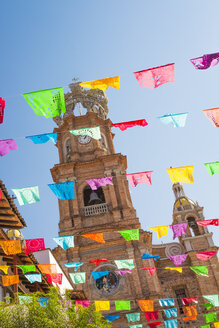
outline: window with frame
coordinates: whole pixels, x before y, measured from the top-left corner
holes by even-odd
[[[176,289],[175,292],[176,297],[179,309],[179,311],[182,315],[184,313],[182,307],[184,306],[182,302],[181,298],[186,297],[187,297],[186,291],[185,288],[179,288],[181,289]]]

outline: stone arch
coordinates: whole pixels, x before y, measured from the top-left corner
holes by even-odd
[[[188,224],[189,230],[190,230],[191,236],[197,236],[201,234],[199,228],[198,224],[196,222],[197,218],[196,215],[190,213],[188,214],[187,214],[185,218]]]

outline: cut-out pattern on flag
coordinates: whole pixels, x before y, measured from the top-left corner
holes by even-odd
[[[139,183],[145,183],[149,185],[152,185],[151,176],[153,172],[154,171],[144,171],[146,172],[141,172],[129,174],[126,174],[130,183],[132,187],[136,187]]]
[[[159,311],[157,309],[156,311],[144,312],[147,322],[150,321],[156,320],[158,319],[158,315]]]
[[[43,115],[47,118],[49,118],[54,117],[66,112],[65,102],[64,91],[63,93],[63,88],[55,88],[53,89],[49,89],[43,90],[27,93],[23,95],[27,102],[31,107],[37,115]]]
[[[108,301],[94,301],[96,311],[109,311],[110,309],[110,302]]]
[[[105,91],[106,91],[108,87],[112,87],[118,89],[120,89],[120,76],[116,76],[114,77],[110,77],[102,79],[91,81],[79,83],[80,86],[83,87],[93,89],[99,89]]]
[[[159,258],[160,260],[160,255],[153,255],[145,253],[144,253],[141,258],[142,259],[150,259],[153,258],[156,262]]]
[[[49,141],[50,140],[52,140],[55,145],[57,141],[57,133],[45,133],[47,134],[43,134],[31,136],[27,136],[24,138],[32,140],[34,144],[43,144]]]
[[[8,272],[8,270],[10,266],[4,265],[0,265],[0,270],[3,271],[6,275]]]
[[[182,273],[182,267],[165,267],[165,269],[173,271],[178,271],[176,272]]]
[[[4,114],[5,102],[4,98],[0,97],[0,124],[2,124],[4,119]]]
[[[26,304],[27,303],[31,303],[33,301],[33,297],[31,296],[22,295],[18,295],[18,300],[20,305]]]
[[[140,313],[128,313],[130,314],[126,314],[126,315],[128,322],[131,322],[140,321]]]
[[[169,114],[158,117],[159,120],[164,124],[171,124],[175,127],[173,128],[184,127],[186,122],[188,112],[184,112],[186,113],[173,114]]]
[[[115,263],[118,269],[128,269],[132,270],[135,266],[134,264],[134,260],[132,259],[125,259],[121,260],[115,260]]]
[[[100,278],[108,275],[109,273],[109,271],[107,270],[105,271],[101,271],[91,272],[92,275],[94,280],[96,280]]]
[[[127,273],[132,273],[132,270],[115,270],[115,272],[122,276],[126,274]]]
[[[15,194],[17,198],[19,205],[22,205],[35,203],[40,201],[39,192],[38,186],[34,186],[30,187],[20,188],[12,189],[12,190]]]
[[[23,274],[27,273],[28,272],[32,272],[36,271],[36,269],[35,265],[16,265],[17,267],[21,269]]]
[[[129,128],[136,126],[141,126],[143,127],[148,125],[147,121],[145,119],[141,119],[141,120],[130,121],[118,123],[112,123],[113,128],[114,127],[118,127],[121,131],[125,131],[128,127]]]
[[[187,224],[188,223],[179,223],[181,224],[177,224],[171,225],[169,226],[173,232],[173,239],[174,239],[182,235],[182,234],[186,234]]]
[[[196,273],[197,275],[204,276],[208,276],[208,266],[190,266],[190,269]]]
[[[156,268],[140,268],[140,270],[147,270],[150,276],[151,276],[156,272]]]
[[[85,136],[89,136],[94,139],[97,140],[101,139],[100,127],[98,126],[94,127],[91,127],[79,129],[70,130],[70,134],[71,133],[76,136],[81,136],[79,135]]]
[[[217,254],[217,252],[215,251],[209,251],[205,252],[200,252],[196,253],[196,257],[201,260],[203,261],[207,261],[208,260],[213,256]]]
[[[44,238],[38,238],[36,239],[26,239],[25,241],[26,245],[25,249],[25,253],[27,256],[30,252],[31,253],[41,250],[45,250],[45,247]]]
[[[159,299],[159,302],[162,307],[165,306],[174,306],[175,305],[174,298],[166,298],[162,299]]]
[[[219,127],[219,108],[211,108],[213,109],[209,109],[203,110],[204,115],[207,117],[214,126],[215,127]]]
[[[18,284],[19,282],[19,275],[3,275],[2,278],[2,285],[6,287],[6,286],[15,285],[13,284]]]
[[[176,317],[177,317],[177,308],[171,308],[169,309],[165,309],[163,310],[167,318]]]
[[[157,232],[157,236],[159,240],[160,238],[167,235],[169,228],[169,226],[168,225],[164,225],[162,226],[150,227],[148,228],[156,232]]]
[[[77,273],[69,273],[70,277],[72,280],[74,284],[76,284],[85,283],[86,277],[86,272],[79,272]]]
[[[89,307],[90,305],[90,301],[88,300],[76,300],[75,302],[76,306],[81,305],[79,306],[85,307]]]
[[[90,260],[89,263],[95,263],[97,267],[101,262],[106,262],[109,260],[105,259],[97,259],[93,260]]]
[[[107,184],[113,185],[112,179],[113,179],[112,175],[111,177],[107,177],[97,178],[89,179],[85,180],[89,185],[92,190],[97,190],[99,187],[109,185]]]
[[[170,64],[161,66],[144,70],[136,72],[134,74],[138,82],[141,87],[149,88],[153,89],[158,87],[166,83],[170,82],[174,82],[174,62]]]
[[[168,172],[172,183],[182,182],[187,183],[192,183],[194,182],[193,175],[193,170],[194,166],[185,166],[183,167],[179,167],[171,168],[167,169]]]
[[[56,274],[46,274],[47,279],[49,284],[55,283],[56,284],[60,284],[61,286],[62,282],[63,275],[62,273],[58,273]]]
[[[214,162],[206,163],[204,164],[207,170],[210,175],[219,174],[219,162],[217,161],[218,162]]]
[[[6,139],[4,140],[0,140],[0,156],[3,156],[7,154],[12,150],[16,150],[18,148],[16,143],[15,140],[11,139]]]
[[[106,320],[111,322],[116,320],[120,318],[120,315],[109,315],[111,316],[106,316]]]
[[[103,238],[103,233],[94,233],[90,234],[80,235],[86,238],[88,238],[101,243],[105,243],[105,240]]]
[[[219,226],[219,219],[213,219],[209,220],[205,220],[197,221],[197,223],[198,225],[206,227],[206,226],[210,225]]]
[[[195,58],[191,59],[190,58],[190,62],[194,65],[195,68],[200,70],[207,69],[210,67],[212,67],[218,64],[219,60],[219,53],[215,53],[211,54],[206,54],[200,57]]]
[[[172,319],[164,321],[165,325],[166,328],[178,328],[178,326],[177,319]]]
[[[211,323],[215,321],[218,321],[217,317],[217,313],[215,312],[209,312],[211,313],[203,314],[203,315],[205,319],[206,323]]]
[[[138,305],[140,308],[142,312],[149,312],[154,311],[154,300],[137,300]]]
[[[70,263],[65,263],[64,265],[68,268],[72,268],[73,267],[76,272],[80,266],[83,265],[83,262],[72,262]]]
[[[38,282],[42,282],[42,278],[41,274],[26,274],[25,276],[28,280],[30,283]]]
[[[121,234],[125,240],[129,241],[134,240],[139,240],[139,229],[128,229],[130,230],[116,231]]]
[[[131,309],[130,301],[128,300],[119,300],[115,301],[115,307],[116,311],[121,311],[126,310],[130,311]]]
[[[191,306],[186,306],[182,307],[183,311],[185,315],[185,316],[189,317],[196,316],[197,314],[197,306],[195,305],[189,305]]]
[[[179,255],[173,255],[169,256],[169,259],[177,266],[182,264],[186,259],[188,255],[189,254],[181,254]]]
[[[142,328],[144,326],[141,324],[133,324],[135,325],[131,325],[128,327],[133,328]]]
[[[60,246],[65,250],[69,248],[74,247],[74,236],[65,236],[61,237],[54,237],[53,240]]]
[[[22,252],[21,245],[21,244],[20,240],[0,240],[0,248],[1,246],[3,250],[6,255],[11,255],[18,254]]]
[[[219,306],[219,295],[217,294],[213,295],[203,295],[203,297],[209,301],[212,305],[216,307]]]
[[[39,264],[37,265],[39,269],[42,273],[49,274],[56,274],[57,272],[56,264]]]
[[[197,305],[198,301],[197,297],[182,297],[181,300],[183,305],[187,305],[192,303],[196,303]]]
[[[59,199],[63,200],[67,200],[74,199],[75,198],[74,187],[75,182],[73,181],[68,181],[66,182],[56,183],[52,184],[48,184],[49,187],[52,191],[57,197]]]

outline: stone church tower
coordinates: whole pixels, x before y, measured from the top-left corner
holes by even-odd
[[[108,109],[106,95],[100,90],[85,90],[77,84],[70,85],[71,91],[66,96],[66,112],[63,117],[53,118],[59,127],[54,129],[57,134],[57,145],[60,163],[55,165],[51,170],[54,182],[75,181],[75,199],[69,200],[58,200],[60,216],[59,229],[59,236],[75,235],[75,247],[65,251],[59,247],[53,250],[65,273],[74,272],[73,268],[68,270],[63,264],[69,262],[81,262],[85,263],[77,271],[86,272],[86,283],[74,285],[76,291],[83,291],[88,300],[111,300],[111,309],[103,314],[118,314],[114,306],[114,300],[131,300],[131,312],[140,312],[136,300],[147,299],[154,299],[154,309],[159,310],[159,321],[167,320],[163,314],[158,301],[159,298],[168,298],[173,297],[177,299],[182,296],[198,296],[218,293],[219,272],[217,258],[215,257],[208,261],[210,278],[195,276],[187,266],[194,265],[203,265],[195,256],[195,251],[214,250],[218,249],[213,244],[212,236],[206,228],[199,227],[195,221],[203,219],[203,209],[186,197],[180,184],[173,185],[173,189],[176,199],[173,212],[173,223],[188,222],[187,234],[179,238],[179,243],[175,242],[170,244],[152,245],[152,233],[142,230],[131,200],[126,174],[127,164],[126,156],[115,152],[113,142],[114,135],[111,131],[111,121],[107,119]],[[169,255],[180,254],[188,253],[183,274],[162,269],[166,266],[174,266],[168,257]],[[101,140],[96,140],[86,136],[74,136],[68,130],[99,126],[101,133]],[[117,268],[114,261],[121,259],[134,259],[135,267],[131,274],[120,276],[115,272]],[[107,185],[92,192],[85,179],[113,176],[113,185]],[[116,231],[129,229],[140,228],[140,241],[127,241]],[[146,324],[145,315],[141,313],[141,321],[129,324],[125,315],[127,311],[119,312],[121,319],[114,321],[114,327],[122,326],[127,327],[132,324]],[[104,232],[105,245],[81,236],[83,234],[93,233]],[[106,278],[95,281],[91,275],[92,271],[106,271],[110,272]],[[162,257],[157,263],[153,259],[145,260],[140,259],[143,253],[157,254]],[[151,276],[140,268],[157,266],[157,272]],[[97,266],[89,261],[101,258],[107,259],[108,262],[101,263]],[[181,302],[175,303],[179,310],[179,320],[182,311]],[[82,110],[86,109],[86,114],[77,116],[75,111]],[[182,320],[182,327],[186,324]],[[207,285],[205,279],[209,279]]]

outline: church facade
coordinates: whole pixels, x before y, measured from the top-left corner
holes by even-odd
[[[218,311],[213,307],[209,311],[201,304],[208,303],[201,295],[219,294],[219,269],[218,260],[216,256],[204,262],[195,257],[197,252],[210,251],[218,251],[207,228],[197,225],[196,221],[204,220],[203,208],[188,198],[184,193],[183,187],[179,183],[173,184],[173,191],[176,198],[173,209],[173,224],[188,222],[186,233],[171,243],[158,245],[152,245],[152,233],[142,229],[131,200],[126,172],[127,166],[126,156],[115,152],[111,127],[112,122],[107,117],[108,111],[106,95],[100,90],[85,90],[77,84],[71,84],[71,90],[66,96],[66,112],[63,117],[54,117],[58,127],[53,130],[57,133],[57,146],[59,154],[59,162],[50,170],[55,183],[70,181],[75,181],[75,198],[71,200],[59,200],[59,236],[74,235],[75,247],[64,250],[58,246],[53,252],[66,274],[74,271],[73,267],[68,269],[63,264],[70,262],[84,262],[77,272],[86,272],[86,283],[75,284],[75,291],[84,293],[86,300],[110,300],[110,311],[104,311],[103,315],[120,314],[120,318],[112,322],[113,327],[125,327],[142,324],[142,327],[150,327],[146,324],[161,321],[160,327],[165,327],[164,320],[168,320],[158,300],[162,298],[174,298],[177,311],[178,327],[198,327],[205,324],[203,314],[212,311]],[[197,320],[186,322],[181,318],[185,317],[181,297],[198,296],[197,313]],[[138,306],[137,300],[154,300],[154,311],[158,310],[158,318],[147,321],[145,316]],[[79,136],[72,135],[69,130],[93,127],[100,126],[101,140],[96,140],[87,135]],[[119,275],[114,260],[133,259],[135,266],[131,274]],[[181,273],[163,268],[175,266],[168,256],[181,254],[188,254]],[[112,177],[113,184],[100,187],[96,190],[91,189],[86,180],[100,177]],[[128,229],[140,229],[139,240],[127,241],[117,232]],[[114,300],[131,300],[131,311],[116,311]],[[189,266],[208,265],[209,277],[200,276],[191,271]],[[105,244],[81,236],[84,234],[103,233]],[[140,321],[128,323],[126,313],[140,313]],[[91,272],[108,270],[108,275],[97,280],[93,279]],[[144,253],[161,256],[158,260],[141,258]],[[139,268],[156,268],[156,272],[152,275]],[[97,265],[88,261],[96,259],[107,259],[107,262],[101,262]],[[85,115],[76,116],[74,112],[83,110],[81,106],[87,110]]]

